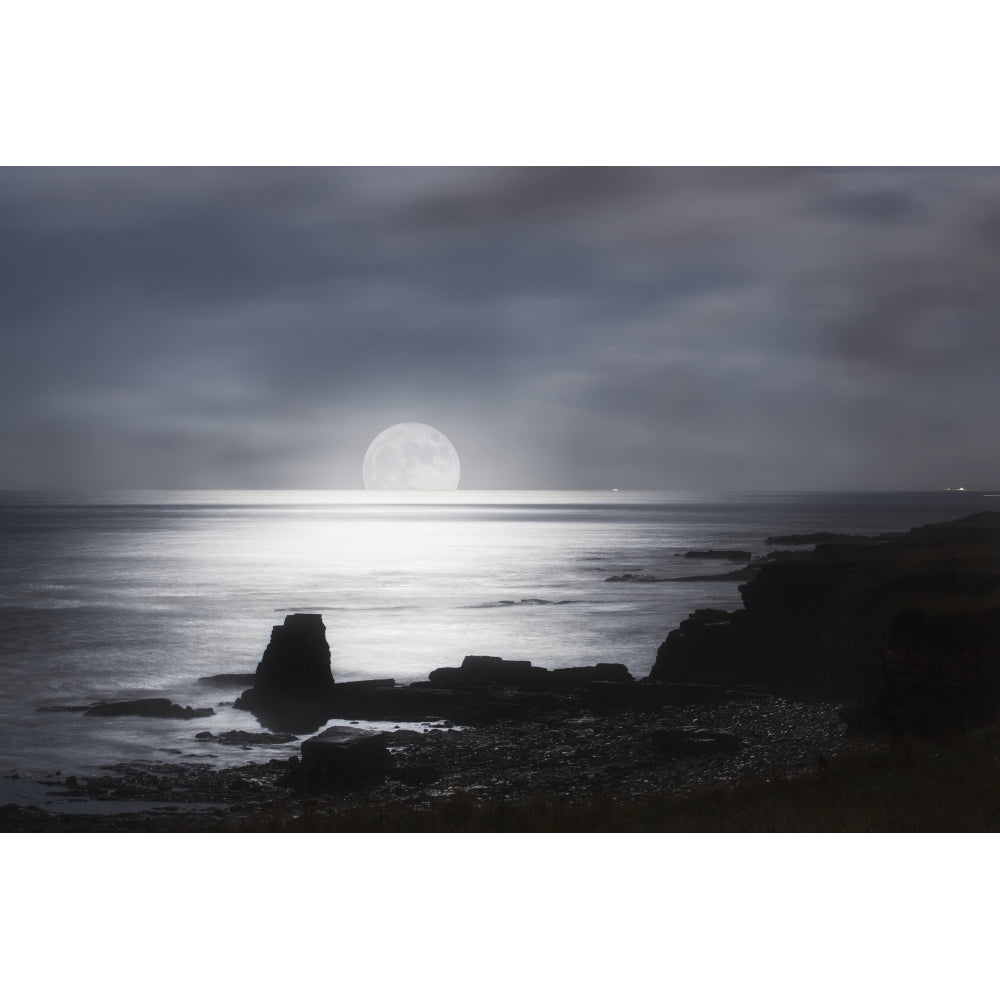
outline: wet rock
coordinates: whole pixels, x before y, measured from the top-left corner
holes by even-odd
[[[213,708],[193,708],[189,706],[184,707],[171,703],[168,698],[151,698],[135,700],[103,703],[92,706],[86,710],[85,715],[91,716],[112,717],[128,715],[176,719],[191,719],[211,716],[215,714]]]

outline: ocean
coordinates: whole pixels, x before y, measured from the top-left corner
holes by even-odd
[[[260,731],[254,716],[231,707],[239,689],[217,689],[198,680],[208,675],[254,671],[274,626],[293,610],[323,613],[336,680],[391,677],[402,683],[424,679],[435,667],[459,665],[466,654],[497,655],[551,668],[620,661],[638,678],[648,673],[662,638],[696,607],[740,607],[737,580],[683,581],[681,576],[722,574],[739,563],[681,558],[691,549],[746,549],[763,556],[768,535],[824,530],[858,533],[890,532],[1000,506],[1000,498],[969,492],[887,493],[455,492],[447,493],[170,491],[68,495],[0,493],[0,777],[77,773],[129,760],[201,761],[217,766],[275,756],[275,748],[206,747],[195,735],[204,729]],[[100,718],[38,709],[162,695],[182,705],[215,708],[215,717],[186,720]],[[658,578],[657,582],[607,581],[628,574]]]

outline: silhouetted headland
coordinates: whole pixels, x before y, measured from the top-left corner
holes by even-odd
[[[739,588],[744,608],[731,612],[703,608],[693,613],[660,645],[649,681],[710,681],[724,685],[751,683],[776,692],[853,701],[853,720],[929,736],[996,719],[1000,700],[1000,512],[982,512],[952,522],[924,525],[905,533],[877,536],[797,535],[768,539],[775,544],[817,544],[811,552],[766,560],[754,577]]]

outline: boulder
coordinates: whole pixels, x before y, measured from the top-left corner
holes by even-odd
[[[88,708],[84,714],[90,716],[113,717],[130,715],[148,717],[176,719],[191,719],[211,716],[215,714],[213,708],[193,708],[189,706],[184,707],[171,703],[168,698],[149,698],[126,701],[101,703]]]
[[[303,742],[301,749],[301,763],[304,776],[309,783],[325,783],[386,775],[392,768],[392,758],[386,747],[386,733],[344,726],[334,726]]]

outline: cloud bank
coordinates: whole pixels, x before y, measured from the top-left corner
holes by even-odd
[[[21,169],[0,169],[0,486],[7,488],[361,488],[361,460],[372,437],[395,422],[420,421],[444,430],[462,456],[462,488],[897,489],[998,485],[996,393],[1000,363],[1000,172],[991,169],[591,168]]]

